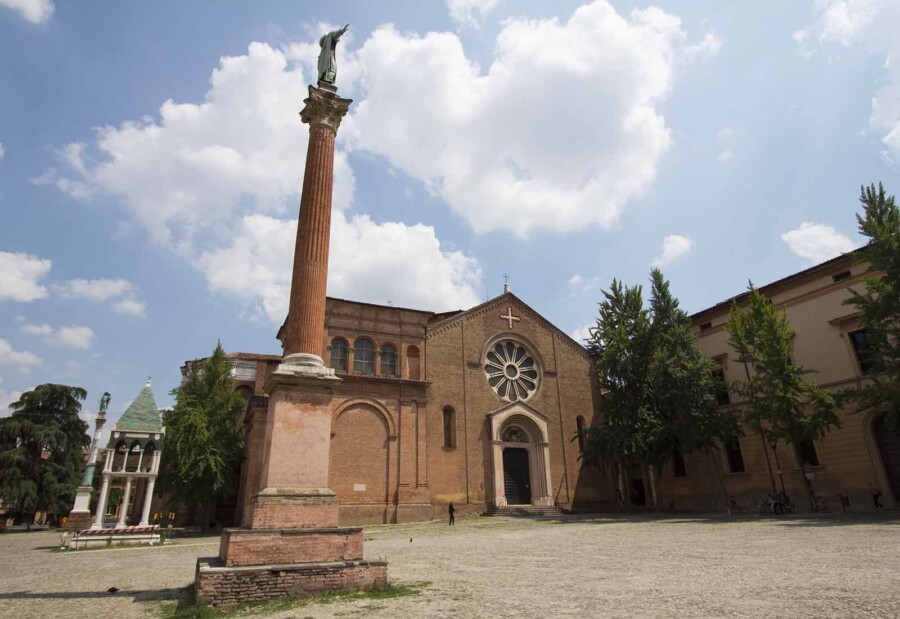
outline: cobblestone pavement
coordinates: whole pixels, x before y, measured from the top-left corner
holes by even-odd
[[[428,583],[419,595],[387,600],[359,599],[322,604],[313,603],[272,617],[374,616],[379,617],[573,616],[592,617],[900,617],[900,520],[863,518],[804,519],[743,519],[635,516],[611,518],[569,517],[551,520],[464,518],[453,529],[439,522],[365,529],[367,558],[387,558],[393,583]],[[216,553],[218,538],[186,540],[177,545],[153,548],[53,552],[60,537],[55,533],[0,534],[0,617],[157,617],[162,599],[174,599],[193,578],[195,558]],[[122,590],[113,596],[106,592],[112,585]]]

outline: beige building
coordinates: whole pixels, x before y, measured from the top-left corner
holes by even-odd
[[[824,439],[800,447],[779,442],[776,450],[764,445],[760,437],[749,432],[734,444],[725,447],[712,462],[700,454],[690,454],[665,469],[664,480],[667,496],[677,509],[720,510],[722,499],[712,466],[720,469],[729,495],[735,496],[739,505],[753,509],[774,485],[780,491],[782,476],[786,490],[800,510],[810,509],[804,474],[812,474],[815,493],[830,503],[832,510],[841,510],[841,496],[849,500],[848,511],[875,510],[873,491],[879,489],[885,507],[900,506],[900,433],[888,431],[884,426],[884,415],[872,411],[855,415],[852,404],[839,413],[842,428],[831,431]],[[880,360],[871,353],[854,307],[844,304],[850,287],[861,288],[868,264],[863,261],[864,251],[859,249],[760,288],[785,312],[795,333],[794,346],[796,363],[815,372],[811,377],[823,388],[834,391],[855,387],[882,369]],[[732,301],[746,302],[746,293],[691,316],[701,349],[720,365],[722,378],[729,384],[744,378],[745,370],[730,347],[725,326]],[[719,406],[737,408],[734,393],[719,397]]]

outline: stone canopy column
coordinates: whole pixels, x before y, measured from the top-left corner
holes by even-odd
[[[310,125],[310,130],[295,248],[289,309],[284,336],[284,368],[314,374],[329,374],[320,355],[323,343],[330,234],[334,159],[334,146],[337,130],[352,101],[338,97],[333,86],[320,82],[319,87],[309,86],[309,95],[300,114],[302,122]]]

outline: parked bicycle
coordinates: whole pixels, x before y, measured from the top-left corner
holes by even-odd
[[[814,511],[818,513],[831,513],[831,505],[827,500],[820,496],[815,496]]]
[[[769,494],[758,504],[758,514],[770,514],[781,515],[794,513],[795,510],[789,496],[783,492],[779,492],[774,494]]]

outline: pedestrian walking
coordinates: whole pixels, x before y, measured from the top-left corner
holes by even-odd
[[[456,510],[452,502],[450,502],[448,507],[449,519],[449,526],[455,526],[455,512]]]

